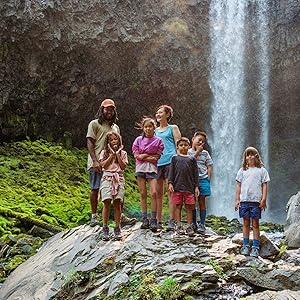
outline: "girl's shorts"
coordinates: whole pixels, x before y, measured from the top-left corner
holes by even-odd
[[[188,205],[194,205],[195,203],[195,198],[193,193],[187,192],[173,192],[171,195],[171,203],[176,205],[180,205],[184,203]]]
[[[260,203],[258,202],[248,202],[243,201],[245,202],[240,202],[239,215],[240,218],[246,218],[261,219],[261,208],[259,207]]]
[[[199,185],[200,195],[205,196],[210,196],[211,194],[211,187],[209,178],[203,178],[205,179],[200,179],[199,181]]]
[[[117,199],[122,200],[124,197],[125,188],[124,187],[124,181],[122,181],[120,182],[118,191],[117,195],[113,196],[112,195],[112,181],[104,178],[101,180],[100,189],[100,194],[102,202],[109,199]]]
[[[153,172],[136,172],[135,175],[137,177],[141,177],[145,179],[156,179],[156,176],[157,174]]]

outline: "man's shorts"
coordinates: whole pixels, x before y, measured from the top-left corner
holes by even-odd
[[[167,179],[168,177],[169,172],[170,164],[166,165],[160,166],[158,168],[157,176],[156,174],[156,179]]]
[[[203,178],[205,179],[200,179],[199,182],[199,187],[200,195],[205,196],[210,196],[211,194],[211,187],[209,178]]]
[[[103,172],[95,172],[94,168],[91,168],[87,171],[89,171],[89,178],[90,186],[91,190],[96,190],[100,188],[100,184]]]
[[[122,200],[124,196],[125,189],[124,188],[124,181],[121,181],[119,187],[117,195],[113,196],[112,195],[112,181],[110,180],[105,179],[105,175],[104,177],[101,181],[100,188],[100,193],[102,202],[109,199],[117,199]]]
[[[261,208],[259,207],[260,203],[258,202],[240,202],[239,215],[240,218],[246,218],[261,219]]]
[[[145,179],[156,179],[156,173],[152,172],[136,172],[135,175],[135,177],[141,177]]]
[[[177,205],[183,204],[184,203],[188,205],[194,205],[195,203],[195,198],[193,193],[187,192],[173,192],[171,195],[171,203]]]

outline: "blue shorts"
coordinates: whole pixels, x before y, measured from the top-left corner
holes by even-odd
[[[170,164],[166,164],[168,165],[158,166],[158,171],[156,175],[156,179],[167,179],[168,177],[169,172]]]
[[[240,218],[246,218],[261,219],[261,208],[259,207],[260,203],[258,202],[250,202],[246,201],[248,202],[240,202],[239,215]]]
[[[100,188],[100,184],[103,172],[94,172],[96,171],[92,168],[90,168],[89,171],[89,178],[90,186],[91,190],[96,190]]]
[[[135,175],[137,177],[141,177],[145,179],[156,179],[157,174],[153,172],[136,172]]]
[[[210,180],[209,178],[203,178],[205,179],[200,179],[199,181],[199,185],[200,195],[205,196],[209,196],[211,195],[211,191]]]

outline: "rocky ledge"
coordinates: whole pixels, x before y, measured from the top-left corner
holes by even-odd
[[[101,230],[99,226],[92,228],[86,225],[77,227],[57,234],[48,240],[36,254],[21,265],[12,273],[4,283],[0,291],[2,299],[11,300],[32,299],[152,299],[239,299],[246,296],[250,299],[299,299],[300,277],[300,249],[295,250],[279,251],[277,245],[270,240],[266,234],[262,234],[262,240],[261,257],[256,258],[240,255],[241,235],[230,238],[218,235],[209,230],[205,236],[197,235],[193,237],[183,236],[168,232],[153,233],[149,231],[140,229],[140,222],[134,226],[122,229],[122,241],[102,241]]]

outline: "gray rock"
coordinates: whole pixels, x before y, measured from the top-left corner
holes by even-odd
[[[299,291],[285,290],[277,292],[275,291],[267,291],[259,293],[258,293],[254,295],[247,296],[247,300],[296,300],[300,299],[300,295]]]
[[[300,192],[296,193],[298,194],[292,196],[289,200],[286,207],[287,209],[287,218],[285,228],[285,237],[288,247],[293,248],[299,248],[300,246]]]

